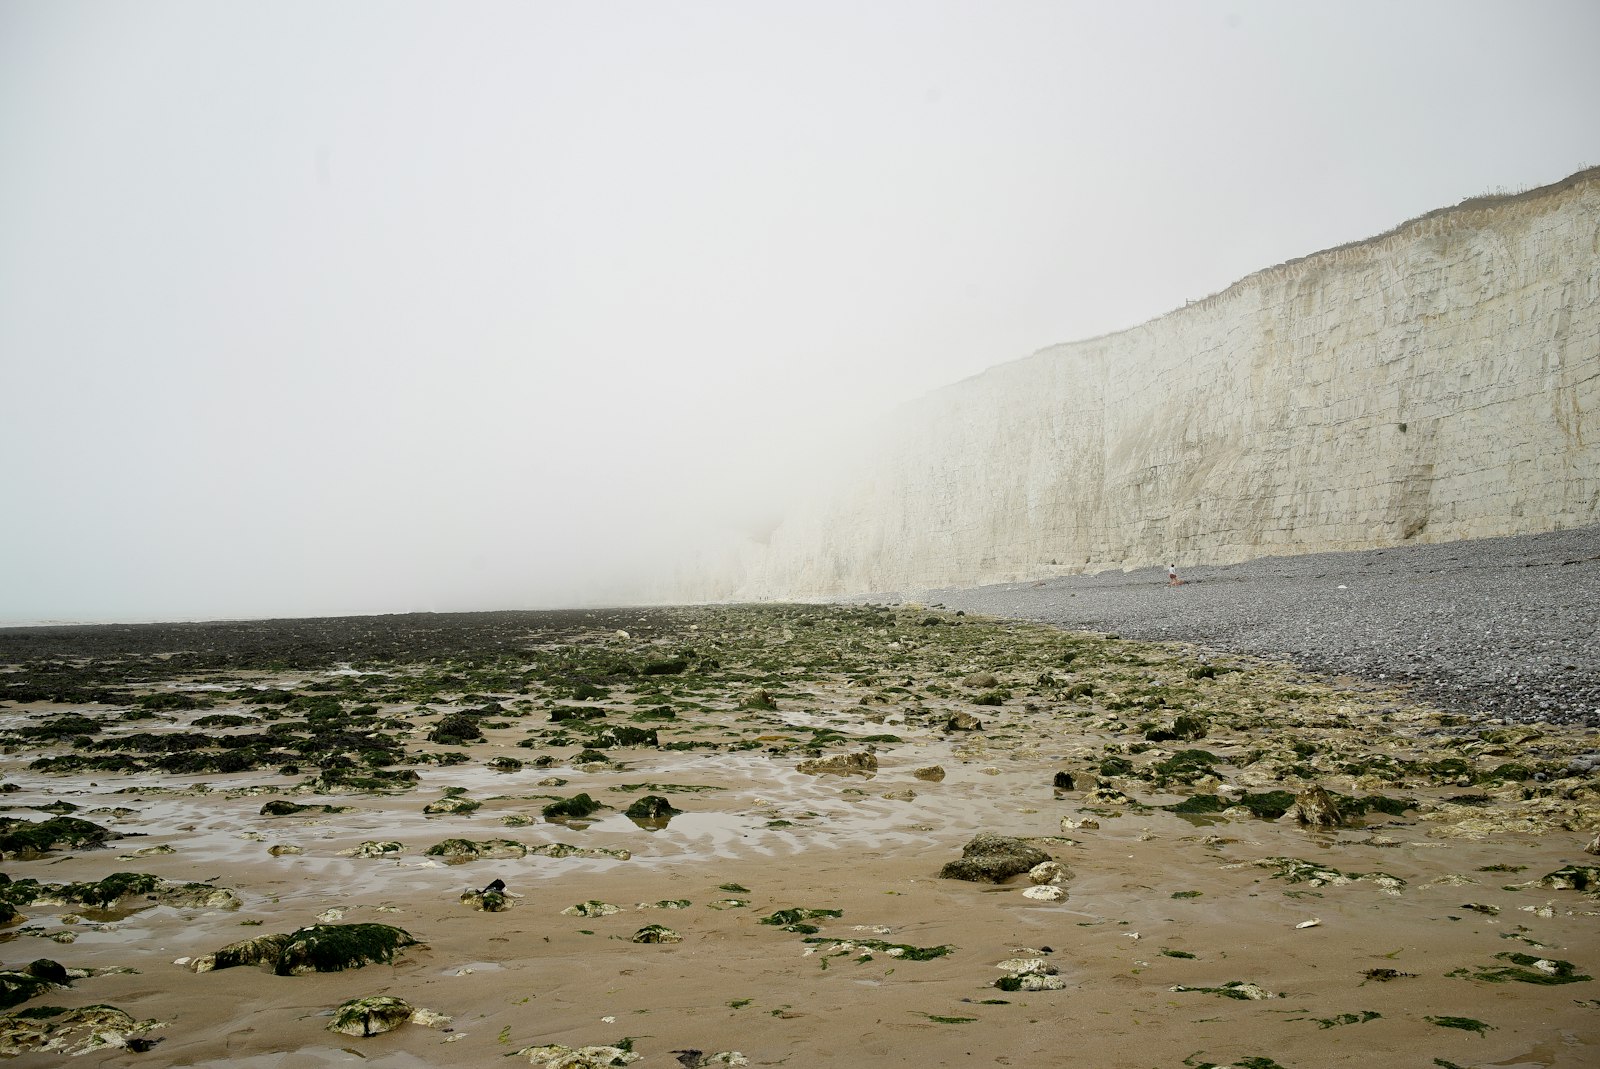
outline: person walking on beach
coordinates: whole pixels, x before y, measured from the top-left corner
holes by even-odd
[[[1183,585],[1183,580],[1179,579],[1175,564],[1169,564],[1168,571],[1168,586],[1175,586]]]

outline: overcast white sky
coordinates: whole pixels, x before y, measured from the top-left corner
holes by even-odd
[[[342,3],[0,1],[0,620],[128,620],[545,606],[614,600],[683,544],[774,516],[799,462],[907,399],[1047,345],[1134,325],[1272,263],[1368,235],[1471,194],[1549,183],[1600,159],[1600,4],[1593,0],[1287,3],[932,2]]]

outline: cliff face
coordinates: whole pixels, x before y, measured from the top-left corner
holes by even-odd
[[[856,468],[785,519],[766,547],[749,554],[736,592],[748,596],[805,596],[918,589],[1162,563],[1230,563],[1260,555],[1345,550],[1541,531],[1600,521],[1600,172],[1600,167],[1531,193],[1463,202],[1374,238],[1255,273],[1216,295],[1128,331],[1047,349],[937,392],[901,412]]]

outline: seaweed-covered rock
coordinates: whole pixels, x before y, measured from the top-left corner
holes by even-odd
[[[302,928],[287,934],[270,934],[233,944],[193,960],[190,964],[192,971],[201,972],[245,965],[268,965],[279,976],[299,975],[311,972],[341,971],[393,960],[401,948],[418,945],[418,941],[403,929],[381,924],[363,923],[359,924],[320,924]]]
[[[851,775],[855,774],[872,775],[878,771],[878,762],[876,756],[870,753],[863,752],[852,754],[844,754],[800,762],[797,771],[812,775],[832,774],[837,775]]]
[[[341,971],[371,964],[392,962],[402,948],[418,945],[418,941],[403,929],[383,924],[359,923],[355,924],[313,925],[291,933],[274,968],[277,975],[298,975],[311,972]]]
[[[610,725],[594,734],[591,739],[591,745],[598,749],[636,747],[659,747],[658,729],[644,729],[623,725]]]
[[[585,818],[604,807],[586,793],[581,793],[573,797],[548,804],[542,808],[542,813],[546,820],[556,821]]]
[[[252,965],[275,964],[289,938],[287,934],[279,933],[260,936],[227,945],[211,954],[197,956],[189,961],[189,968],[197,974],[220,969]]]
[[[460,713],[448,713],[442,717],[427,736],[427,740],[444,745],[461,745],[484,740],[484,736],[477,720],[470,716]]]
[[[523,770],[524,762],[516,758],[508,756],[498,756],[486,762],[486,766],[494,771],[504,773],[513,773]]]
[[[498,859],[521,858],[527,854],[527,846],[513,840],[499,838],[477,841],[458,838],[451,838],[429,847],[425,855],[444,858],[450,861],[462,861],[482,859]]]
[[[41,822],[33,822],[20,818],[0,817],[0,859],[28,858],[59,850],[99,846],[110,840],[121,839],[122,835],[89,821],[78,818],[58,816]]]
[[[1050,860],[1034,866],[1028,870],[1028,877],[1031,883],[1038,885],[1056,884],[1073,878],[1071,871],[1058,861]]]
[[[778,705],[772,694],[767,689],[759,689],[742,698],[740,704],[742,708],[759,711],[777,711]]]
[[[561,911],[561,915],[585,917],[589,918],[607,916],[621,912],[621,907],[598,900],[588,900],[566,908]]]
[[[77,1008],[67,1008],[51,1006],[32,1007],[0,1016],[0,1057],[11,1057],[34,1053],[50,1053],[73,1056],[110,1047],[126,1047],[131,1050],[149,1049],[150,1041],[139,1038],[163,1025],[154,1019],[137,1021],[120,1009],[105,1004]]]
[[[1011,877],[1028,871],[1035,866],[1051,860],[1047,852],[1030,845],[1021,839],[984,833],[977,835],[963,848],[963,858],[944,864],[939,873],[940,878],[980,882],[1000,883]]]
[[[683,937],[673,930],[661,925],[652,924],[640,929],[631,939],[632,943],[649,944],[662,944],[682,942]]]
[[[196,882],[175,885],[166,885],[157,891],[156,898],[160,903],[177,908],[235,910],[242,906],[242,901],[233,890]]]
[[[476,800],[458,796],[449,796],[427,803],[423,808],[423,814],[428,815],[463,815],[472,813],[481,807],[482,803]]]
[[[54,988],[68,986],[69,980],[65,968],[50,959],[39,959],[22,969],[0,971],[0,1008],[10,1008]]]
[[[1334,800],[1322,786],[1312,786],[1302,791],[1296,796],[1292,811],[1293,818],[1302,826],[1332,828],[1341,826],[1344,822],[1344,817]]]
[[[945,732],[962,731],[981,731],[983,727],[982,721],[968,712],[960,711],[950,716],[945,723],[944,728]]]
[[[1054,774],[1052,786],[1056,790],[1073,790],[1075,781],[1072,773],[1064,770],[1058,771]]]
[[[1543,876],[1539,881],[1539,886],[1551,889],[1571,889],[1592,892],[1600,890],[1600,866],[1587,866],[1569,865]]]
[[[479,911],[488,912],[501,912],[510,909],[513,900],[500,889],[487,888],[482,890],[469,889],[461,893],[459,901]]]
[[[316,812],[330,814],[349,812],[352,807],[330,805],[302,804],[280,799],[274,799],[263,804],[259,813],[264,816],[286,816],[309,812]]]
[[[671,818],[681,812],[664,797],[659,795],[646,795],[634,801],[625,811],[625,815],[636,824],[647,830],[659,830],[667,826]]]
[[[404,844],[394,841],[370,841],[365,841],[358,847],[345,851],[341,851],[341,855],[359,858],[394,858],[403,854],[406,848]]]
[[[930,782],[940,782],[945,778],[946,773],[943,767],[938,765],[934,765],[915,769],[912,773],[913,777],[919,780]]]
[[[6,885],[5,897],[17,902],[65,903],[100,909],[109,909],[130,898],[145,897],[151,905],[158,903],[184,908],[237,909],[242,904],[233,890],[202,883],[174,884],[149,873],[117,872],[98,881],[63,884],[41,884],[31,879]]]
[[[1041,958],[1017,958],[999,962],[997,967],[1008,974],[993,982],[995,987],[1007,992],[1059,990],[1067,986],[1057,975],[1058,968]]]
[[[557,1044],[549,1044],[518,1049],[513,1056],[526,1056],[530,1064],[538,1069],[608,1069],[627,1065],[640,1059],[642,1055],[623,1048],[611,1046],[590,1046],[579,1048],[572,1048]]]
[[[751,1065],[749,1059],[739,1051],[729,1051],[707,1054],[697,1049],[673,1051],[683,1069],[714,1069],[719,1066],[732,1067],[743,1067]]]
[[[412,1019],[415,1009],[409,1002],[394,996],[379,995],[349,1000],[335,1009],[332,1022],[328,1026],[329,1031],[357,1037],[368,1037],[391,1031]]]

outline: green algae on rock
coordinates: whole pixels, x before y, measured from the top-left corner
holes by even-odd
[[[425,856],[445,858],[449,862],[455,863],[481,859],[514,859],[524,857],[529,849],[522,843],[512,840],[500,838],[477,841],[460,838],[449,838],[426,849]]]
[[[203,955],[190,962],[191,971],[202,972],[247,965],[268,965],[276,975],[285,976],[359,968],[369,964],[392,962],[402,948],[421,944],[405,930],[384,924],[361,923],[357,924],[317,924],[284,934],[270,934],[228,945],[209,955]]]
[[[470,889],[462,892],[458,899],[461,903],[471,905],[474,909],[484,912],[502,912],[511,908],[514,900],[500,890],[491,888],[482,890]]]
[[[664,822],[682,811],[672,806],[668,799],[659,795],[650,794],[636,800],[627,807],[624,814],[634,821],[660,821]]]
[[[415,1006],[405,1000],[394,996],[378,995],[349,1000],[333,1010],[333,1020],[328,1026],[329,1031],[364,1038],[389,1032],[408,1022],[435,1028],[447,1028],[452,1018]]]
[[[349,1000],[335,1009],[332,1022],[327,1026],[330,1031],[357,1037],[368,1037],[391,1031],[410,1020],[414,1008],[409,1002],[394,996],[379,995]]]
[[[1174,992],[1196,992],[1212,994],[1241,1001],[1255,1001],[1276,999],[1282,997],[1254,983],[1241,981],[1231,981],[1217,987],[1174,985],[1168,989]]]
[[[568,907],[560,911],[562,915],[584,917],[589,918],[606,916],[618,913],[622,911],[621,907],[598,900],[591,899]]]
[[[480,801],[458,796],[448,796],[425,804],[422,811],[426,815],[469,815],[483,806]]]
[[[0,1008],[10,1008],[55,988],[69,986],[70,978],[65,968],[51,959],[38,959],[21,969],[0,971]]]
[[[54,851],[99,846],[110,840],[122,839],[122,835],[89,821],[72,817],[59,816],[40,822],[35,822],[13,817],[0,817],[0,860],[12,860],[40,856]]]
[[[639,929],[631,939],[632,943],[649,944],[655,944],[678,943],[683,941],[683,937],[677,932],[662,925],[652,924]]]
[[[137,1049],[145,1034],[164,1025],[155,1019],[138,1021],[120,1009],[106,1004],[75,1008],[48,1006],[31,1007],[0,1016],[0,1056],[11,1057],[33,1053],[54,1053],[73,1056],[110,1047]]]
[[[586,793],[581,793],[573,797],[548,804],[541,809],[545,819],[554,821],[582,819],[586,818],[604,807]]]
[[[1052,860],[1048,853],[1018,838],[982,833],[968,842],[963,849],[963,858],[944,864],[939,873],[940,878],[978,882],[1001,883],[1015,875],[1027,872],[1038,865]]]
[[[549,1044],[522,1048],[512,1053],[513,1057],[527,1057],[530,1064],[538,1069],[609,1069],[625,1066],[640,1059],[641,1055],[623,1047],[602,1045],[573,1048],[557,1044]]]

